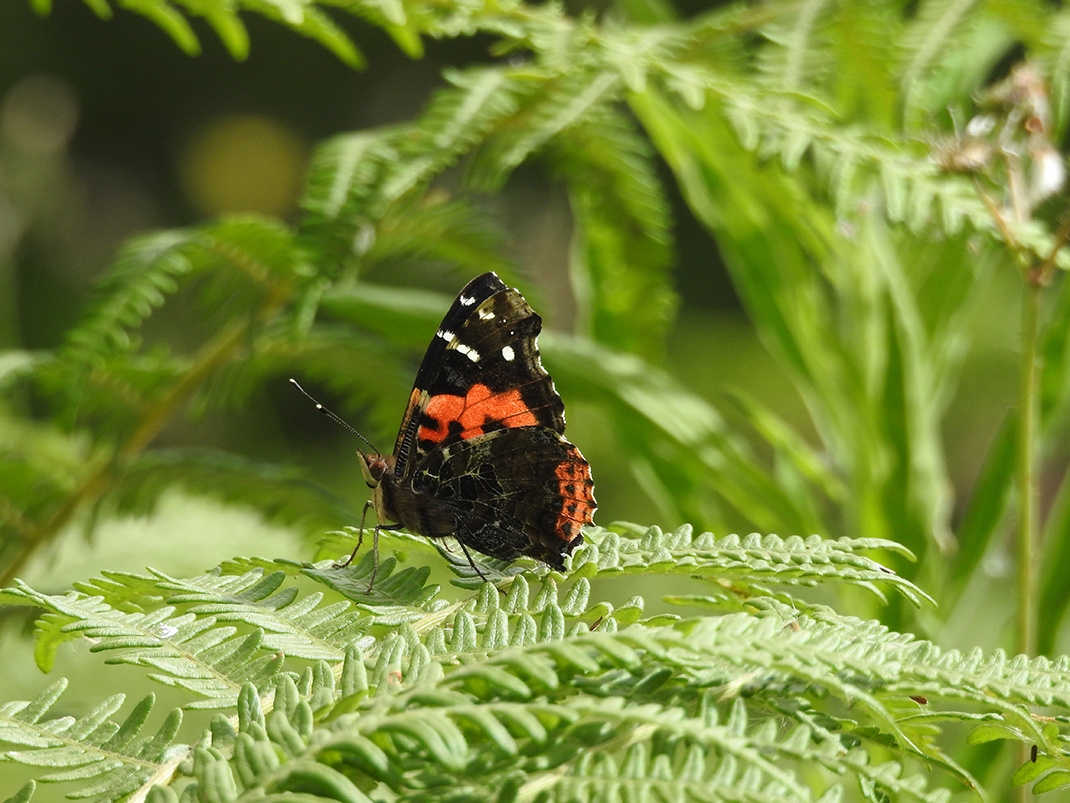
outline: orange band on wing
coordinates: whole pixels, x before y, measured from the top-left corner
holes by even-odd
[[[596,507],[593,494],[593,482],[591,478],[589,465],[576,448],[572,447],[566,460],[558,465],[555,472],[563,502],[555,527],[558,537],[567,542],[571,542],[578,534],[582,526],[593,522],[593,513]]]
[[[532,426],[537,424],[537,418],[524,401],[519,391],[515,389],[495,394],[486,385],[476,384],[471,387],[465,396],[441,394],[431,397],[423,413],[425,422],[419,427],[418,436],[421,440],[440,443],[453,429],[463,440],[486,433],[485,424],[495,424],[494,428]]]

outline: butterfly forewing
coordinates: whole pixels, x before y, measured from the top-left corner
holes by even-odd
[[[564,406],[541,362],[536,341],[542,321],[517,291],[480,277],[463,290],[437,331],[420,370],[397,444],[397,472],[403,472],[411,459],[417,463],[432,450],[497,429],[539,425],[560,432],[564,432]]]
[[[401,472],[410,452],[415,434],[415,416],[421,408],[421,396],[426,402],[427,392],[442,370],[444,353],[475,308],[491,296],[508,288],[494,272],[488,272],[473,279],[462,289],[447,312],[429,345],[419,368],[395,445],[394,454],[397,459],[397,473]]]

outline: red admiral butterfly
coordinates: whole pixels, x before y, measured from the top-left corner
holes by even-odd
[[[432,538],[454,536],[475,570],[468,548],[506,561],[527,555],[562,571],[565,558],[582,542],[581,527],[591,522],[596,505],[589,465],[578,449],[564,438],[564,405],[540,359],[536,341],[542,322],[518,291],[508,287],[491,271],[472,280],[462,289],[432,339],[418,371],[392,455],[360,452],[362,473],[374,495],[364,508],[374,507],[379,523],[374,530],[376,547],[379,530],[403,529]]]

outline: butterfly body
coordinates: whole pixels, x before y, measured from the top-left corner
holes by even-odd
[[[517,290],[509,288],[492,272],[473,279],[458,295],[432,340],[417,375],[392,455],[362,454],[364,477],[373,492],[372,502],[382,530],[399,527],[431,538],[454,536],[463,546],[507,561],[526,555],[563,570],[565,557],[582,541],[581,526],[591,522],[596,505],[589,465],[577,448],[564,438],[564,406],[540,360],[536,340],[542,321]]]

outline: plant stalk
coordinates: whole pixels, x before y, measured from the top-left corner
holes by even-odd
[[[1019,405],[1018,458],[1018,489],[1019,503],[1017,551],[1017,638],[1016,651],[1031,656],[1035,655],[1037,644],[1037,593],[1036,564],[1038,547],[1036,467],[1037,457],[1038,355],[1040,283],[1027,280],[1023,295],[1022,334],[1022,363]]]
[[[169,390],[149,408],[136,429],[117,448],[113,455],[98,462],[69,495],[66,501],[46,522],[30,531],[16,556],[0,573],[0,588],[8,586],[39,549],[57,535],[86,504],[90,504],[102,496],[113,485],[116,466],[134,458],[155,438],[182,404],[244,345],[254,324],[264,322],[281,307],[284,300],[283,294],[276,290],[253,318],[232,323],[226,327],[198,353],[187,370]]]
[[[1018,459],[1017,472],[1018,498],[1016,652],[1033,657],[1036,653],[1038,640],[1037,617],[1038,594],[1036,568],[1039,546],[1037,519],[1037,449],[1039,304],[1042,285],[1037,272],[1028,275],[1023,290],[1022,329],[1022,362],[1019,395]],[[1022,784],[1014,789],[1016,803],[1026,803],[1034,798],[1027,784]],[[1030,761],[1030,744],[1023,743],[1018,746],[1018,766]]]

